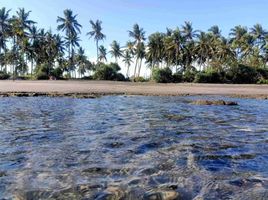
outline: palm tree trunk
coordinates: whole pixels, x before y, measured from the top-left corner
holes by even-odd
[[[134,71],[134,80],[136,77],[136,71],[138,63],[138,58],[137,56],[136,61]]]
[[[141,66],[142,64],[142,59],[140,59],[140,61],[138,73],[138,77],[140,77]]]
[[[99,53],[98,40],[96,40],[96,44],[97,56],[97,64],[99,61]]]
[[[32,79],[33,66],[33,58],[31,61],[31,77]]]
[[[14,35],[13,42],[13,52],[14,50],[13,54],[14,53],[13,57],[14,55],[13,68],[13,82],[15,79],[15,70],[17,58],[16,57],[16,48],[15,50],[16,46],[16,39]]]
[[[129,71],[130,65],[127,65],[127,70],[126,77],[129,78]]]
[[[1,72],[3,69],[3,60],[1,60]],[[1,55],[1,47],[0,49],[0,57]],[[0,58],[3,59],[3,58],[4,57]]]

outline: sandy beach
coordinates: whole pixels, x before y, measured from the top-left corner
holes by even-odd
[[[77,94],[100,95],[118,94],[135,95],[174,95],[172,96],[181,95],[223,95],[243,97],[262,98],[268,98],[268,85],[245,85],[223,84],[189,84],[185,83],[175,84],[167,84],[145,83],[119,82],[103,81],[0,81],[0,94],[5,95],[18,93],[55,94],[53,95]]]

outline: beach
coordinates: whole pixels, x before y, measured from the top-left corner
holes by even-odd
[[[105,81],[34,81],[17,80],[15,81],[0,81],[0,94],[3,96],[8,96],[12,95],[14,96],[22,94],[34,94],[34,96],[43,95],[48,95],[53,94],[53,96],[60,96],[80,94],[89,95],[141,95],[164,96],[172,96],[195,95],[220,95],[240,97],[258,98],[267,99],[268,97],[268,85],[249,85],[227,84],[196,84],[190,83],[168,84],[144,83],[123,82]]]

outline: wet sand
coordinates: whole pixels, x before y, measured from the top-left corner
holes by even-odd
[[[121,82],[103,81],[0,81],[0,96],[38,96],[42,95],[53,96],[72,96],[79,95],[83,97],[92,97],[92,95],[115,95],[119,94],[132,95],[157,95],[161,96],[168,95],[176,96],[185,95],[222,95],[240,97],[258,98],[267,99],[268,97],[268,85],[247,85],[225,84],[194,84],[190,83],[168,84],[144,83]]]

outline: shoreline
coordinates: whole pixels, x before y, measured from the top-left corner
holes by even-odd
[[[39,96],[60,97],[87,98],[94,98],[106,95],[133,95],[156,96],[195,96],[199,95],[203,96],[208,95],[215,95],[242,98],[268,99],[268,85],[257,85],[219,84],[204,84],[182,83],[173,84],[144,83],[123,82],[105,81],[89,81],[83,80],[61,81],[60,80],[54,81],[33,81],[17,80],[15,81],[5,80],[0,82],[0,97],[7,97],[11,96],[24,97],[34,97]]]

